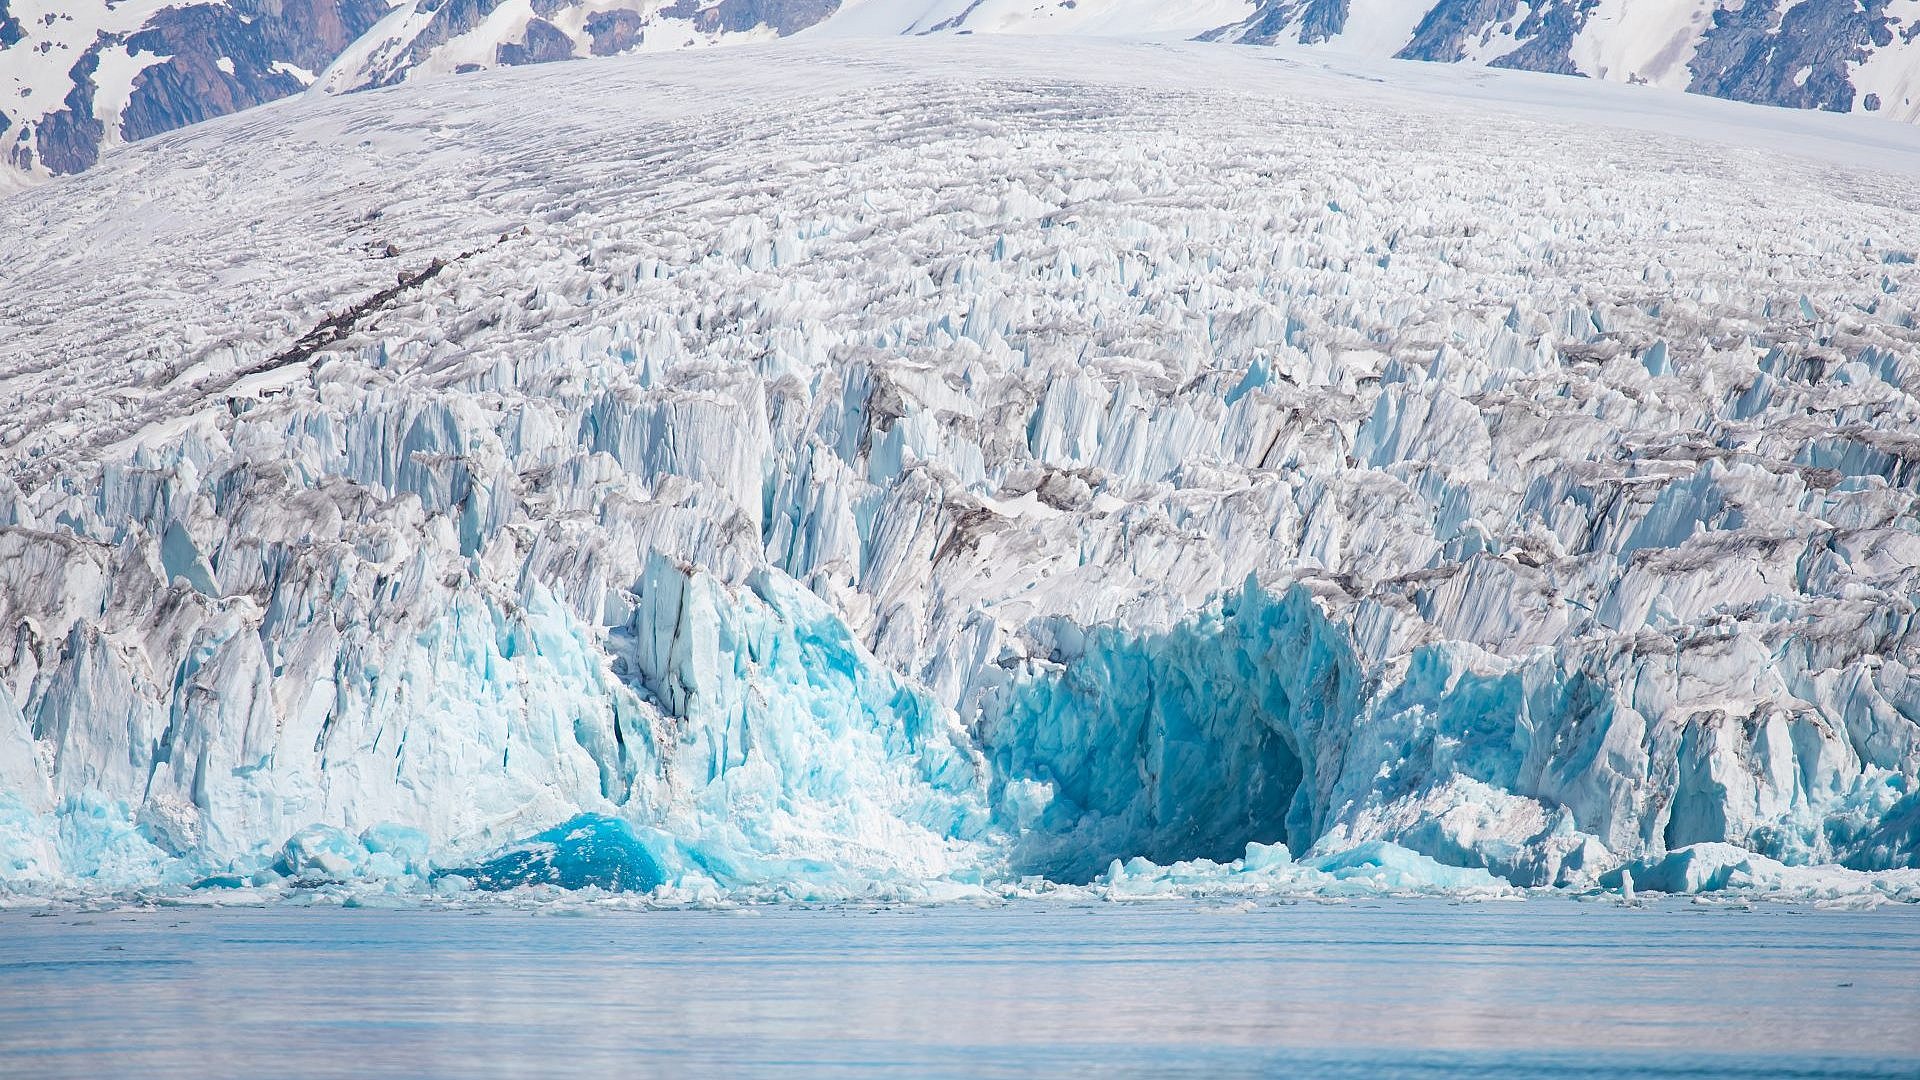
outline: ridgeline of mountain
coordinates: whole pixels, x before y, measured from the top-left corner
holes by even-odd
[[[1318,46],[1413,60],[1472,63],[1655,85],[1743,101],[1913,120],[1920,116],[1920,0],[1793,0],[1781,6],[1702,0],[1653,5],[1616,0],[1089,0],[1037,6],[1012,0],[327,0],[75,0],[0,0],[0,172],[14,178],[77,173],[95,164],[102,149],[318,87],[334,94],[486,68],[778,38],[802,32],[866,36],[995,33],[1182,36],[1229,42]]]

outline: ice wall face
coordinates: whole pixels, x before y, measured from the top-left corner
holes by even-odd
[[[990,887],[1032,875],[1149,889],[1218,871],[1241,883],[1586,884],[1623,868],[1679,882],[1796,882],[1806,866],[1841,863],[1909,889],[1920,773],[1915,265],[1920,148],[1806,120],[1798,159],[1747,147],[1777,136],[1731,106],[1645,122],[1710,126],[1722,141],[1574,122],[1605,88],[1503,103],[1482,83],[1409,90],[1245,57],[1196,65],[1183,49],[1087,45],[1066,80],[1059,51],[1003,42],[790,48],[493,76],[393,95],[300,103],[154,143],[137,159],[17,199],[21,274],[0,286],[0,306],[28,332],[0,336],[7,485],[0,507],[0,870],[13,890],[349,878],[509,887],[534,880],[801,897]],[[162,219],[122,213],[129,186],[178,209]],[[207,191],[205,169],[258,177],[244,189]],[[1834,162],[1877,153],[1886,173]]]

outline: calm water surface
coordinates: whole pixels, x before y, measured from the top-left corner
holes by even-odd
[[[1227,1075],[1371,1077],[1697,1076],[1920,1077],[1920,908],[1848,912],[1769,907],[1743,911],[1675,904],[1636,909],[1561,900],[1453,906],[1430,901],[1228,906],[1182,904],[556,913],[280,908],[245,910],[163,909],[79,914],[0,912],[0,1077],[541,1077],[691,1075]]]

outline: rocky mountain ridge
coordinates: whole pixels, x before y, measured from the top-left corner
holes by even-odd
[[[0,0],[0,157],[13,179],[75,173],[93,165],[102,149],[313,88],[335,94],[493,67],[771,39],[801,33],[864,35],[1012,33],[1176,36],[1255,44],[1295,44],[1439,62],[1464,62],[1643,83],[1746,101],[1913,120],[1920,116],[1920,0],[1791,0],[1775,5],[1709,0],[1653,5],[1617,0],[1370,0],[1092,0],[1037,4],[1020,0],[321,0]]]

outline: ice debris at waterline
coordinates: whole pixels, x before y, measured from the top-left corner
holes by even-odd
[[[0,881],[9,894],[615,889],[678,897],[958,896],[1068,888],[1116,895],[1578,888],[1920,897],[1920,329],[1920,131],[1796,116],[1788,154],[1772,113],[1651,95],[1600,128],[1589,117],[1627,90],[1385,66],[1367,77],[1201,47],[955,41],[797,47],[571,65],[259,110],[157,140],[6,203],[0,311],[25,329],[0,335]]]

